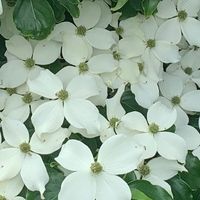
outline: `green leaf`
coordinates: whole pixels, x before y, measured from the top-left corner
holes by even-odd
[[[128,0],[118,0],[116,5],[114,6],[116,7],[111,8],[112,11],[116,11],[123,7],[125,5]]]
[[[48,1],[52,8],[53,9],[57,24],[58,23],[64,21],[65,17],[65,11],[66,9],[61,5],[56,1],[58,0],[48,0]]]
[[[193,200],[193,197],[191,188],[178,176],[177,176],[173,178],[168,181],[168,182],[171,186],[173,195],[174,196],[174,200]]]
[[[131,190],[133,195],[134,195],[134,191],[136,189],[137,189],[143,193],[148,197],[153,200],[172,200],[172,198],[168,193],[168,192],[164,190],[164,189],[159,186],[152,185],[150,182],[143,180],[136,180],[138,181],[133,181],[129,186]],[[134,196],[132,197],[135,198]]]
[[[38,40],[46,38],[53,28],[55,23],[55,19],[54,12],[47,0],[18,0],[16,5],[15,8],[13,16],[17,29],[21,31],[24,36],[33,39],[38,39]]]
[[[155,11],[160,0],[143,0],[142,4],[144,11],[144,15],[147,17],[151,16],[154,12]]]
[[[78,18],[80,14],[80,12],[78,6],[79,1],[77,0],[58,0],[58,1],[61,5],[65,7],[72,17]]]
[[[200,160],[196,157],[191,154],[193,153],[189,153],[187,156],[186,161],[186,163],[185,167],[187,168],[188,172],[182,172],[181,174],[181,178],[193,189],[199,189],[200,187]]]
[[[134,200],[153,200],[151,198],[147,197],[144,193],[137,189],[133,189],[133,192]]]

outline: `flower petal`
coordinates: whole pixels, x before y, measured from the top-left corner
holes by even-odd
[[[3,86],[9,88],[14,88],[19,86],[26,82],[28,75],[28,69],[26,69],[23,61],[19,60],[12,60],[4,64],[0,69],[0,79],[2,83]]]
[[[83,171],[88,172],[90,171],[90,167],[94,160],[93,156],[89,148],[83,143],[77,140],[70,139],[67,143],[63,145],[59,155],[55,160],[60,164],[66,169],[73,171]]]
[[[169,128],[175,123],[177,116],[177,114],[176,109],[164,104],[160,102],[156,102],[158,103],[153,104],[149,109],[147,113],[147,119],[149,123],[150,124],[154,123],[159,126],[159,131],[161,130],[165,130]]]
[[[86,34],[86,39],[91,46],[98,49],[105,50],[109,49],[114,43],[115,45],[115,41],[111,32],[105,29],[99,28],[94,28],[92,29],[87,31]]]
[[[95,2],[91,2],[91,1],[86,0],[80,3],[79,6],[80,14],[78,18],[73,18],[74,22],[77,26],[84,26],[88,29],[89,29],[95,26],[98,22],[101,16],[101,9],[99,5]]]
[[[48,182],[49,181],[49,177],[47,171],[43,162],[40,156],[34,153],[31,153],[31,155],[26,155],[22,166],[21,173],[20,172],[23,181],[27,188],[32,191],[39,191],[41,196],[41,199],[44,199],[43,193],[45,192],[45,186]],[[31,168],[31,172],[30,174],[30,170]]]
[[[129,200],[131,199],[131,193],[130,188],[129,188],[127,183],[121,178],[117,176],[106,173],[101,173],[100,175],[96,177],[96,185],[97,183],[96,189],[97,187],[96,194],[96,200],[103,200],[107,199],[112,200],[120,200],[124,199]]]
[[[87,129],[87,131],[92,133],[92,132],[96,133],[99,129],[99,118],[98,120],[99,114],[98,109],[89,101],[88,100],[76,99],[71,99],[69,100],[64,102],[64,115],[65,117],[71,125],[76,127],[77,128],[82,128]]]
[[[5,139],[8,144],[12,146],[17,148],[23,143],[28,143],[29,141],[29,133],[27,129],[23,123],[17,120],[13,120],[8,118],[4,118],[1,123],[2,124],[3,134]]]
[[[104,142],[100,148],[98,156],[98,162],[103,165],[102,166],[104,170],[105,171],[111,174],[124,174],[136,169],[141,160],[141,157],[144,152],[144,147],[134,144],[130,139],[130,138],[123,135],[117,135],[111,137]]]
[[[54,62],[60,55],[61,48],[61,44],[57,42],[53,41],[43,40],[39,42],[38,42],[36,46],[35,47],[33,54],[33,58],[36,64],[42,65],[46,65]]]
[[[63,87],[62,83],[58,77],[54,74],[48,70],[42,70],[36,77],[32,77],[30,78],[32,79],[28,80],[28,84],[30,91],[47,98],[53,99],[57,98],[56,93],[63,89]]]
[[[160,132],[155,135],[155,139],[157,143],[158,153],[163,157],[170,160],[177,160],[182,163],[185,163],[185,161],[187,153],[187,147],[185,142],[184,139],[177,135],[173,133],[169,132]]]
[[[13,54],[13,55],[18,57],[20,59],[25,60],[32,57],[32,47],[30,43],[23,37],[19,35],[14,35],[14,36],[10,38],[10,39],[6,41],[6,47],[9,53]]]
[[[50,154],[56,151],[61,148],[63,142],[66,138],[66,137],[70,135],[68,129],[60,128],[59,129],[52,133],[46,133],[41,136],[41,138],[38,137],[39,134],[35,133],[32,136],[30,142],[31,150],[37,153],[42,154]]]
[[[58,100],[53,100],[55,101],[51,101],[44,103],[37,108],[33,114],[31,118],[33,124],[35,128],[35,130],[38,134],[40,137],[42,133],[51,132],[53,132],[60,128],[64,120],[63,108],[62,101]]]
[[[96,185],[94,176],[91,175],[91,174],[83,172],[74,172],[66,177],[63,182],[61,186],[61,189],[58,195],[58,199],[61,200],[71,199],[76,200],[81,200],[79,199],[86,200],[93,200],[95,199],[96,189]],[[79,188],[78,191],[77,193],[77,188]]]
[[[15,148],[5,148],[0,150],[0,181],[2,181],[10,179],[14,177],[20,172],[24,157],[22,153],[21,153],[19,149]],[[15,163],[14,167],[13,164],[13,163]]]

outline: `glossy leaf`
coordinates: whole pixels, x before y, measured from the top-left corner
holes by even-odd
[[[179,176],[177,176],[173,178],[168,181],[168,182],[171,186],[173,195],[174,196],[174,200],[193,200],[192,190],[191,189],[187,184],[187,183],[182,180]]]
[[[142,192],[140,190],[134,189],[133,191],[133,195],[134,199],[132,200],[152,200],[152,199],[148,197]]]
[[[142,4],[143,6],[144,11],[144,15],[147,17],[152,15],[156,9],[158,4],[160,0],[143,0]]]
[[[114,5],[116,6],[111,9],[112,11],[116,11],[123,7],[126,3],[128,0],[118,0],[116,5]]]
[[[38,39],[38,40],[46,38],[53,28],[55,23],[55,19],[54,12],[47,0],[18,0],[13,14],[14,20],[15,23],[17,28],[21,31],[24,36],[33,39]]]
[[[58,0],[58,1],[61,5],[65,7],[72,17],[78,18],[80,14],[80,12],[78,6],[79,1],[77,0]]]
[[[172,200],[172,198],[168,193],[168,192],[164,190],[164,189],[159,186],[153,185],[149,182],[144,180],[139,180],[132,182],[129,186],[133,194],[135,188],[136,189],[137,189],[144,193],[146,196],[153,200]],[[134,196],[133,197],[134,199]]]

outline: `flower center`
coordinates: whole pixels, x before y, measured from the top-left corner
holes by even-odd
[[[88,71],[89,69],[89,68],[87,64],[83,62],[84,63],[80,63],[79,66],[79,73],[83,73]]]
[[[117,118],[111,118],[109,122],[111,127],[114,128],[116,128],[119,123],[120,120]]]
[[[27,68],[31,68],[35,65],[35,61],[31,58],[29,58],[25,60],[25,65]]]
[[[6,90],[9,95],[15,94],[16,92],[16,88],[7,88]]]
[[[144,69],[144,63],[137,63],[138,65],[139,70],[141,73]]]
[[[21,143],[19,147],[21,151],[21,152],[25,153],[29,153],[31,150],[31,146],[27,143],[22,143],[22,145]]]
[[[78,26],[80,27],[77,27],[76,32],[76,34],[81,36],[85,36],[87,30],[86,27],[82,26]]]
[[[153,39],[149,39],[147,42],[147,47],[151,48],[155,47],[156,43],[157,42]]]
[[[92,163],[90,168],[93,173],[96,174],[100,173],[103,169],[103,168],[99,162],[95,162],[93,163]]]
[[[138,168],[139,173],[143,176],[148,176],[146,175],[150,174],[150,169],[148,165],[144,164],[142,166],[141,164]]]
[[[61,90],[57,93],[56,94],[56,95],[59,99],[63,101],[67,99],[68,97],[69,96],[67,91],[65,90]]]
[[[191,75],[193,73],[193,69],[190,67],[188,67],[184,69],[184,72],[189,75]]]
[[[124,31],[125,30],[121,27],[119,27],[115,29],[116,33],[119,35],[121,35]]]
[[[25,94],[22,98],[22,100],[25,102],[23,103],[30,104],[32,102],[33,98],[31,94],[32,93],[29,93]]]
[[[159,130],[159,126],[157,124],[153,123],[149,125],[149,131],[154,134],[158,132]]]
[[[187,17],[188,15],[186,11],[182,10],[183,11],[179,11],[178,14],[179,21],[184,21]]]
[[[172,97],[171,101],[173,105],[179,105],[181,101],[181,100],[179,96],[176,96]]]
[[[121,58],[120,54],[116,51],[113,52],[113,57],[114,59],[119,61]]]

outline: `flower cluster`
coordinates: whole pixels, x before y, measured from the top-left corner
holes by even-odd
[[[70,199],[75,200],[131,200],[132,196],[128,183],[124,180],[122,175],[133,171],[137,179],[146,180],[165,189],[173,197],[172,191],[170,186],[166,181],[182,171],[188,171],[185,167],[187,153],[190,151],[200,159],[200,135],[197,129],[189,124],[189,117],[200,112],[200,73],[199,69],[200,45],[200,22],[197,17],[200,7],[200,0],[162,0],[158,5],[155,15],[147,18],[140,14],[124,20],[120,20],[120,12],[112,13],[108,3],[101,0],[84,0],[79,4],[80,16],[57,24],[51,33],[46,39],[39,41],[28,39],[17,33],[15,27],[7,32],[5,19],[7,10],[5,8],[0,32],[7,39],[5,43],[7,62],[0,67],[0,114],[2,135],[0,135],[0,200],[24,200],[19,195],[24,186],[31,191],[40,191],[41,199],[45,199],[45,187],[49,180],[49,176],[42,158],[46,155],[53,155],[54,151],[60,153],[54,157],[57,167],[66,174],[58,196],[58,200]],[[91,152],[90,148],[81,141],[73,138],[77,133],[86,140],[93,138],[100,143],[95,152]],[[132,94],[131,101],[136,101],[136,108],[126,109],[122,102],[122,98],[128,90]],[[60,70],[55,72],[53,68],[60,62]],[[31,124],[32,130],[26,125]]]

